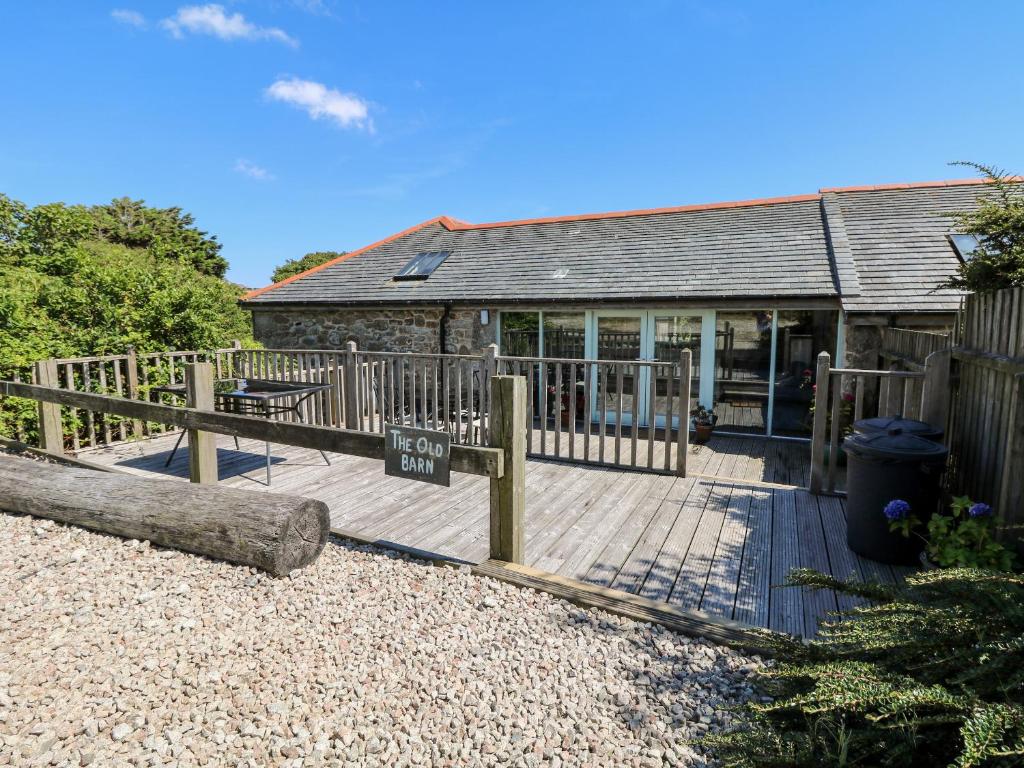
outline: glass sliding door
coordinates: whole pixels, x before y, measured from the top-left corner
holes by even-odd
[[[780,310],[777,315],[773,417],[772,422],[772,435],[810,437],[812,430],[812,413],[810,407],[813,401],[816,370],[816,356],[822,351],[828,351],[835,360],[837,342],[838,314],[837,310]]]
[[[679,358],[680,351],[688,348],[691,352],[691,399],[697,399],[700,392],[701,348],[703,319],[701,315],[685,315],[669,314],[656,311],[652,313],[653,343],[653,360],[674,364]]]
[[[724,431],[763,434],[767,432],[772,359],[772,334],[773,318],[770,310],[739,312],[716,312],[716,324],[714,408],[717,416],[717,428]]]
[[[551,358],[565,358],[580,359],[585,357],[585,337],[586,325],[584,312],[560,312],[544,311],[542,315],[543,337],[543,356]]]
[[[597,373],[599,380],[596,387],[598,419],[612,424],[619,420],[625,425],[632,424],[632,415],[635,410],[638,415],[643,413],[643,403],[638,400],[634,403],[634,398],[639,398],[643,391],[637,365],[625,365],[602,368]],[[596,315],[596,356],[598,360],[611,360],[631,363],[641,359],[644,324],[644,314],[637,312],[628,314]]]
[[[654,390],[656,400],[654,404],[655,426],[664,428],[670,393],[672,408],[672,427],[678,427],[680,403],[679,379],[674,373],[682,350],[689,349],[691,353],[690,388],[691,408],[699,400],[703,319],[701,315],[687,315],[664,311],[652,311],[650,321],[653,337],[651,341],[652,359],[666,364],[653,369],[655,377]]]

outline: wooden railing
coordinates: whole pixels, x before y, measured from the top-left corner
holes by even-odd
[[[636,468],[678,474],[685,473],[687,429],[689,425],[689,387],[691,364],[680,363],[499,356],[493,344],[481,356],[360,351],[351,341],[344,350],[241,349],[230,351],[230,366],[237,376],[333,384],[330,390],[305,402],[304,422],[383,434],[385,424],[401,424],[445,431],[460,445],[487,445],[490,414],[490,377],[499,373],[525,376],[527,389],[526,421],[528,454],[535,457]],[[691,361],[689,349],[678,354]],[[647,404],[640,408],[642,394]]]
[[[185,365],[199,361],[215,361],[218,369],[226,369],[233,350],[219,350],[211,352],[189,351],[174,351],[138,353],[130,346],[124,354],[51,359],[36,362],[27,378],[33,383],[64,389],[131,399],[149,399],[151,387],[163,384],[183,382]],[[69,407],[62,414],[65,441],[69,450],[78,451],[108,445],[128,439],[160,433],[172,428],[158,423],[125,419],[109,412],[97,412]],[[17,382],[24,377],[15,376]]]
[[[360,351],[351,341],[344,350],[226,348],[207,352],[172,352],[39,362],[36,383],[68,389],[173,404],[173,397],[150,392],[155,385],[182,382],[187,363],[211,362],[217,379],[237,378],[332,384],[329,389],[303,400],[301,414],[286,410],[281,420],[384,434],[385,424],[401,424],[446,431],[458,445],[488,445],[491,414],[491,377],[497,374],[523,375],[527,383],[526,421],[528,454],[536,457],[685,474],[693,356],[689,349],[678,350],[676,361],[608,360],[498,356],[495,344],[480,355],[449,355]],[[76,452],[122,440],[175,429],[173,424],[127,421],[115,415],[65,408],[64,415],[68,448]]]
[[[968,296],[958,320],[956,345],[953,350],[955,384],[949,430],[951,457],[950,488],[955,492],[991,504],[1004,528],[1015,526],[1013,537],[1020,541],[1024,515],[1024,288],[1011,288],[999,291]]]
[[[535,457],[612,465],[685,475],[690,405],[691,352],[685,348],[679,354],[679,362],[598,360],[565,358],[497,357],[498,371],[526,377],[526,412],[528,454]]]
[[[855,422],[873,416],[900,416],[924,421],[941,429],[945,429],[949,398],[950,352],[945,350],[930,353],[921,371],[875,370],[832,368],[830,354],[821,351],[817,360],[816,382],[811,450],[810,491],[816,494],[837,492],[837,478],[843,438],[851,431]]]
[[[64,454],[64,440],[60,422],[60,408],[117,416],[128,420],[166,424],[189,430],[190,480],[200,483],[217,483],[216,449],[211,436],[220,434],[383,460],[386,439],[380,434],[213,411],[214,364],[200,362],[186,365],[184,372],[190,402],[183,407],[49,386],[0,380],[0,395],[36,400],[40,411],[40,445],[47,452],[58,456]],[[525,521],[525,455],[522,429],[525,392],[522,380],[505,376],[492,379],[495,396],[491,407],[494,423],[491,446],[451,445],[451,470],[490,477],[490,555],[494,559],[516,563],[524,562]]]
[[[489,396],[488,381],[494,370],[493,355],[473,356],[359,351],[354,342],[349,342],[345,350],[245,349],[232,351],[232,366],[237,377],[332,384],[332,389],[305,401],[303,418],[306,423],[346,428],[383,434],[385,424],[403,424],[449,432],[456,443],[464,445],[486,445]]]

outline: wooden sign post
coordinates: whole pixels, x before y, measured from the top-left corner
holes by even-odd
[[[491,413],[490,436],[491,446],[504,451],[504,469],[501,477],[492,477],[490,483],[490,557],[494,559],[521,564],[525,563],[525,533],[526,379],[520,376],[491,376]]]

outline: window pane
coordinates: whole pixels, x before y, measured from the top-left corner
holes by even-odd
[[[635,361],[640,357],[641,329],[641,320],[638,316],[598,317],[597,358],[601,360],[622,360]]]
[[[543,314],[543,325],[544,331],[543,338],[544,356],[551,358],[566,358],[581,359],[585,357],[585,314],[581,312],[545,312]]]
[[[539,315],[535,312],[502,312],[500,316],[501,330],[501,351],[503,355],[521,357],[539,357]]]
[[[835,359],[836,351],[838,312],[830,310],[818,311],[801,310],[797,311],[780,311],[778,315],[776,362],[774,392],[773,435],[810,436],[812,429],[812,416],[810,407],[813,402],[817,354],[826,350]]]
[[[716,331],[715,411],[718,429],[740,432],[764,433],[766,428],[770,378],[772,314],[770,310],[745,312],[717,312]]]
[[[611,368],[602,368],[605,374],[597,385],[599,407],[604,413],[604,420],[610,423],[620,420],[626,424],[631,423],[633,400],[636,394],[637,365],[623,365]],[[597,359],[604,360],[636,361],[640,356],[641,318],[637,316],[598,317],[597,324],[598,337]],[[618,378],[618,368],[622,371],[621,389]]]
[[[702,320],[700,316],[687,317],[683,316],[656,316],[654,320],[654,360],[675,363],[679,358],[679,354],[682,349],[691,349],[691,399],[695,401],[699,393],[701,336]],[[660,398],[663,383],[659,381],[658,385]]]

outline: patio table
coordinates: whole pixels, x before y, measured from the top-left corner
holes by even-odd
[[[224,412],[245,415],[257,415],[269,419],[276,415],[291,413],[301,422],[305,421],[301,409],[302,404],[309,398],[321,392],[331,389],[331,384],[321,384],[260,379],[220,379],[214,383],[214,409]],[[183,382],[152,387],[150,392],[163,393],[182,398],[186,397],[186,386]],[[267,485],[271,486],[271,458],[269,440],[266,444],[266,467]],[[186,433],[184,429],[164,465],[170,465]],[[329,466],[331,461],[321,449],[321,455]],[[237,448],[239,443],[236,436],[235,443]]]

